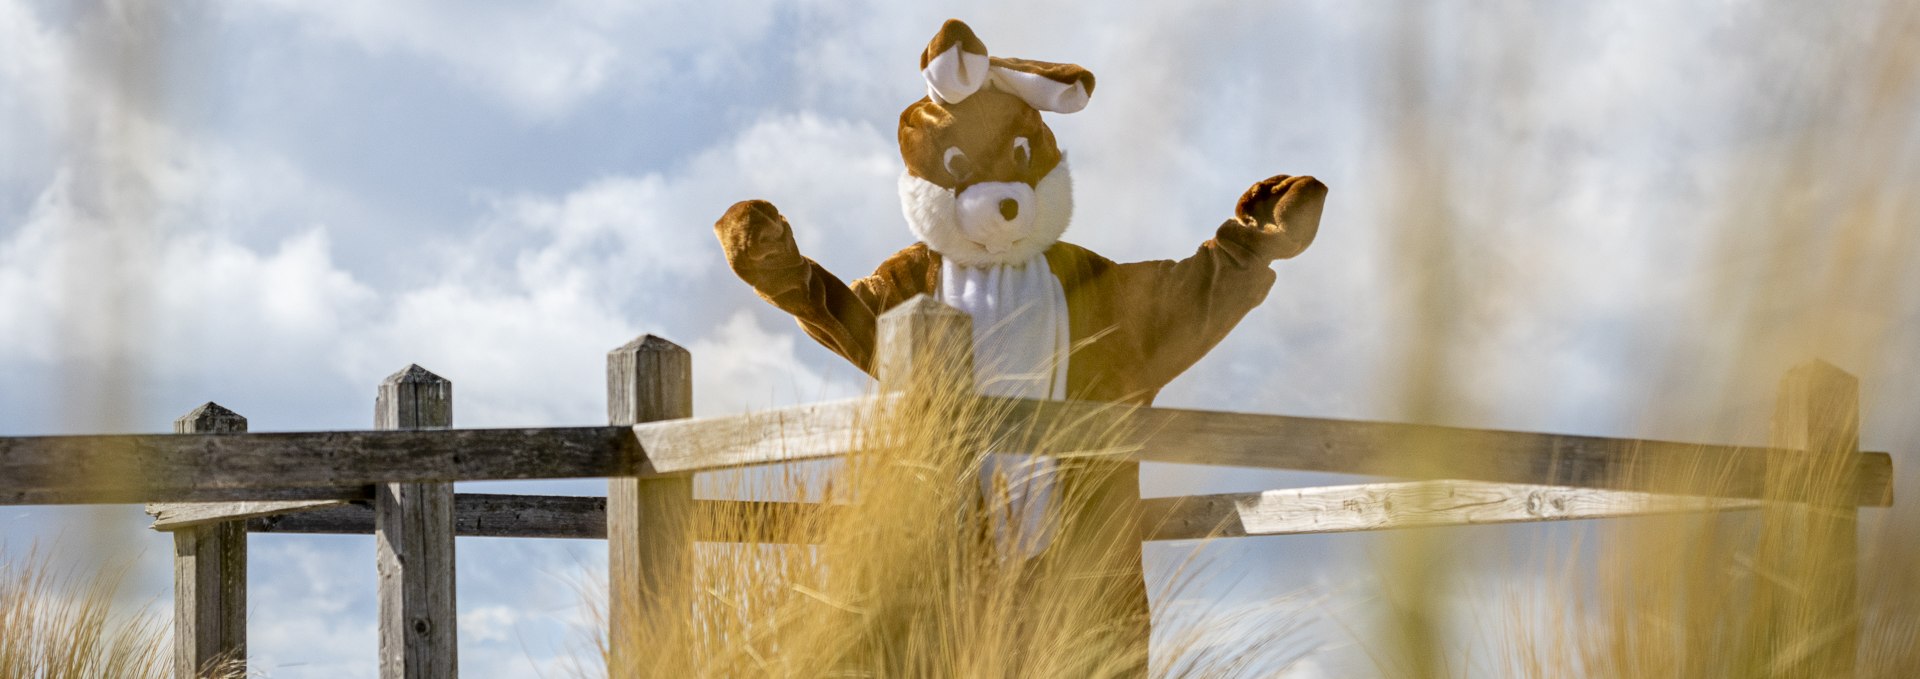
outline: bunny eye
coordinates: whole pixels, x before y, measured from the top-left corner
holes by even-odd
[[[1016,137],[1013,141],[1013,152],[1014,158],[1020,168],[1024,170],[1029,167],[1031,160],[1031,152],[1028,138],[1024,137]]]
[[[943,161],[946,171],[957,181],[965,181],[971,174],[973,170],[970,160],[965,153],[956,147],[949,147],[945,152]]]

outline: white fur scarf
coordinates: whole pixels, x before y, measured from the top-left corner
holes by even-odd
[[[939,301],[971,315],[973,329],[976,383],[980,393],[1010,397],[1056,399],[1065,397],[1068,349],[1071,341],[1064,290],[1051,271],[1043,253],[1037,253],[1023,263],[972,267],[943,258],[938,287]]]
[[[944,258],[937,291],[940,301],[972,315],[976,387],[982,394],[1039,399],[1062,399],[1066,395],[1070,331],[1065,293],[1041,252],[1023,263],[969,267]],[[1031,455],[992,453],[983,461],[980,478],[982,494],[989,502],[1002,552],[1024,558],[1032,557],[1050,541],[1047,518],[1054,492],[1054,464],[1048,459]]]

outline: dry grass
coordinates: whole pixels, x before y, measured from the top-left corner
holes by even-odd
[[[1920,677],[1920,579],[1912,546],[1869,554],[1858,612],[1843,599],[1819,596],[1825,583],[1793,572],[1792,561],[1852,564],[1851,553],[1788,558],[1769,552],[1769,545],[1794,532],[1778,520],[1799,510],[1782,506],[1774,511],[1733,517],[1669,517],[1634,521],[1605,531],[1595,564],[1571,565],[1544,586],[1509,596],[1503,625],[1505,674],[1524,677]]]
[[[779,526],[750,511],[691,517],[702,534],[732,535],[742,544],[780,533],[790,544],[711,545],[700,549],[692,577],[647,593],[627,644],[646,651],[615,676],[950,677],[1266,676],[1287,664],[1296,645],[1297,619],[1245,636],[1242,621],[1201,616],[1186,629],[1160,630],[1150,658],[1138,563],[1138,527],[1104,484],[1117,469],[1103,452],[1069,455],[1060,505],[1087,509],[1054,517],[1050,548],[1034,561],[1012,558],[993,534],[994,510],[978,491],[980,450],[1008,450],[1008,442],[982,439],[980,423],[1006,416],[940,386],[954,379],[935,374],[917,381],[895,402],[867,413],[857,452],[829,485],[796,473],[765,480],[767,487],[726,489],[723,495],[819,498],[837,510]],[[1384,676],[1484,676],[1490,669],[1453,661],[1451,642],[1464,635],[1491,634],[1502,648],[1492,662],[1505,675],[1533,677],[1907,676],[1915,666],[1914,613],[1920,612],[1920,577],[1911,572],[1912,548],[1873,556],[1862,589],[1872,594],[1858,613],[1839,576],[1855,567],[1854,513],[1845,457],[1831,447],[1852,445],[1851,401],[1814,402],[1813,419],[1843,428],[1767,485],[1773,500],[1758,511],[1612,521],[1596,551],[1575,550],[1547,591],[1524,592],[1506,602],[1508,613],[1480,620],[1483,629],[1462,629],[1448,594],[1458,575],[1443,559],[1406,562],[1407,554],[1440,553],[1441,531],[1398,531],[1379,575],[1388,587],[1385,622],[1363,638]],[[1117,450],[1118,431],[1040,436],[1039,451]],[[1194,571],[1175,575],[1175,590],[1206,584]],[[1712,470],[1678,468],[1651,473],[1716,478]]]
[[[691,582],[675,582],[647,595],[628,643],[645,653],[614,676],[733,677],[1140,677],[1148,673],[1146,595],[1140,573],[1139,523],[1115,500],[1138,493],[1129,475],[1109,487],[1117,468],[1107,453],[1062,457],[1058,506],[1087,507],[1087,512],[1056,513],[1041,530],[1051,536],[1044,551],[1028,560],[1005,547],[1021,537],[1017,528],[996,536],[995,507],[1009,502],[1003,489],[984,499],[977,481],[982,450],[1007,450],[1006,443],[984,440],[970,424],[1005,416],[940,387],[954,375],[920,375],[896,402],[869,412],[859,435],[861,446],[828,485],[794,474],[771,481],[772,488],[731,488],[727,495],[819,497],[838,510],[795,525],[772,527],[756,514],[691,517],[712,524],[699,532],[739,535],[743,542],[771,530],[789,531],[796,545],[702,545]],[[1290,625],[1278,624],[1224,646],[1213,643],[1206,629],[1156,630],[1160,650],[1152,660],[1154,676],[1263,676],[1284,664]],[[1114,431],[1079,438],[1073,450],[1101,450]],[[1062,436],[1042,435],[1041,451],[1067,449]],[[1180,594],[1171,590],[1159,593],[1164,601]]]
[[[117,612],[114,603],[123,572],[109,569],[89,576],[74,573],[54,574],[45,561],[31,554],[18,561],[0,561],[0,677],[47,679],[146,679],[172,676],[169,661],[170,639],[163,621],[141,611],[130,613]]]

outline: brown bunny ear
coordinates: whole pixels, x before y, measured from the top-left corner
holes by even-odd
[[[966,24],[956,19],[948,19],[928,45],[921,58],[922,73],[927,82],[929,98],[941,104],[956,103],[963,100],[985,85],[989,77],[989,59],[985,45]]]
[[[1091,72],[1077,65],[1008,58],[991,57],[991,80],[996,88],[1017,96],[1034,108],[1042,111],[1058,113],[1074,113],[1085,107],[1095,86],[1095,80]]]

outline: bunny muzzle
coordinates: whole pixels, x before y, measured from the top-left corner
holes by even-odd
[[[1031,234],[1035,188],[1023,182],[992,182],[972,185],[956,195],[957,226],[963,237],[979,245],[982,250],[991,255],[1004,255],[1014,248],[1017,241]]]

